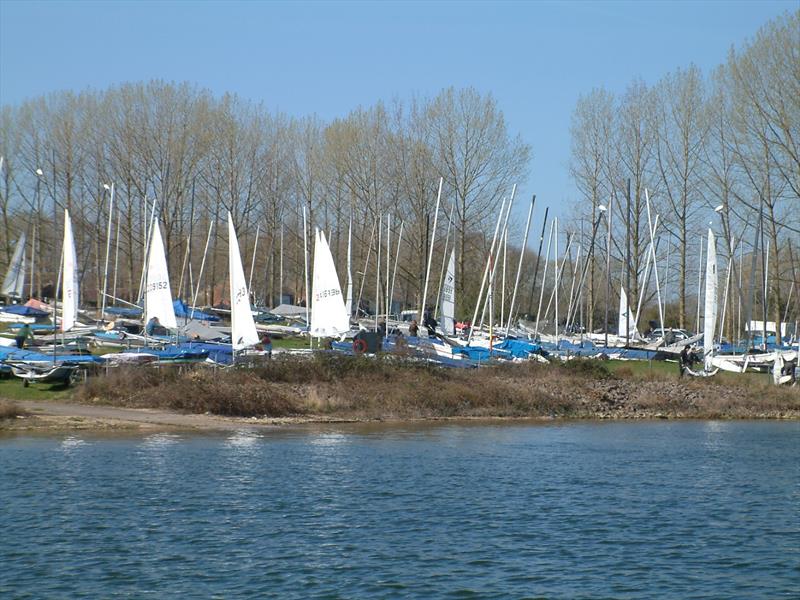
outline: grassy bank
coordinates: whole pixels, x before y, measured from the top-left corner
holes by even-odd
[[[776,389],[765,376],[754,375],[678,380],[676,365],[582,360],[553,365],[531,363],[498,365],[475,370],[450,370],[391,357],[365,358],[320,353],[307,358],[279,357],[253,369],[198,369],[183,371],[164,369],[116,369],[107,376],[93,378],[74,390],[75,399],[83,402],[233,416],[299,417],[311,419],[376,420],[461,417],[626,418],[800,418],[800,389]]]

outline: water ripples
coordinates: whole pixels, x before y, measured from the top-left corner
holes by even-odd
[[[0,442],[0,565],[0,597],[79,597],[470,598],[654,598],[792,597],[800,586],[800,522],[797,503],[800,480],[796,459],[800,429],[796,423],[687,423],[604,424],[582,423],[547,426],[454,426],[360,430],[343,428],[287,434],[246,429],[207,437],[158,433],[135,439],[19,438]]]

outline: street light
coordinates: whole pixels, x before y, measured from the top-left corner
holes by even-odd
[[[721,204],[714,208],[714,211],[717,213],[721,213],[721,212],[724,208],[725,207],[724,204]]]

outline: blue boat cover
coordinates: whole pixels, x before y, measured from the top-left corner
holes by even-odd
[[[121,317],[136,318],[141,317],[143,311],[141,308],[125,307],[119,307],[114,306],[110,307],[106,307],[105,311],[109,314],[116,315]]]
[[[218,321],[221,319],[214,314],[206,313],[197,309],[191,309],[186,303],[179,299],[175,299],[173,303],[174,310],[177,317],[187,319],[191,319],[203,321]]]
[[[27,350],[21,350],[14,347],[4,347],[0,346],[0,360],[7,361],[34,362],[49,362],[53,361],[53,354],[47,354],[39,352]],[[103,360],[96,356],[88,355],[55,354],[55,362],[60,363],[65,362],[83,364],[92,364],[101,363]]]
[[[196,360],[208,358],[209,353],[205,350],[184,348],[179,346],[167,346],[162,349],[144,348],[140,348],[124,350],[123,353],[128,354],[149,354],[157,356],[159,360]]]
[[[513,357],[518,358],[529,358],[531,354],[536,354],[541,352],[541,345],[528,341],[524,340],[507,339],[502,342],[493,348],[510,352]]]
[[[231,364],[233,361],[233,352],[231,344],[203,342],[193,342],[180,343],[175,347],[192,351],[201,351],[207,353],[208,358],[219,364]]]
[[[45,317],[49,315],[49,313],[35,308],[23,305],[13,305],[4,307],[1,311],[11,314],[35,317]]]
[[[34,331],[41,332],[52,332],[55,328],[52,324],[48,324],[31,324],[27,325]],[[21,329],[25,324],[21,323],[12,323],[8,325],[8,329],[11,330]]]

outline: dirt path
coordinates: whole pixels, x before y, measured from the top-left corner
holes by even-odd
[[[139,409],[79,404],[67,402],[51,401],[18,400],[14,402],[29,413],[30,417],[17,419],[8,429],[135,429],[188,429],[211,430],[232,430],[247,427],[263,427],[294,422],[298,420],[232,418],[203,414],[185,414],[152,409]]]

